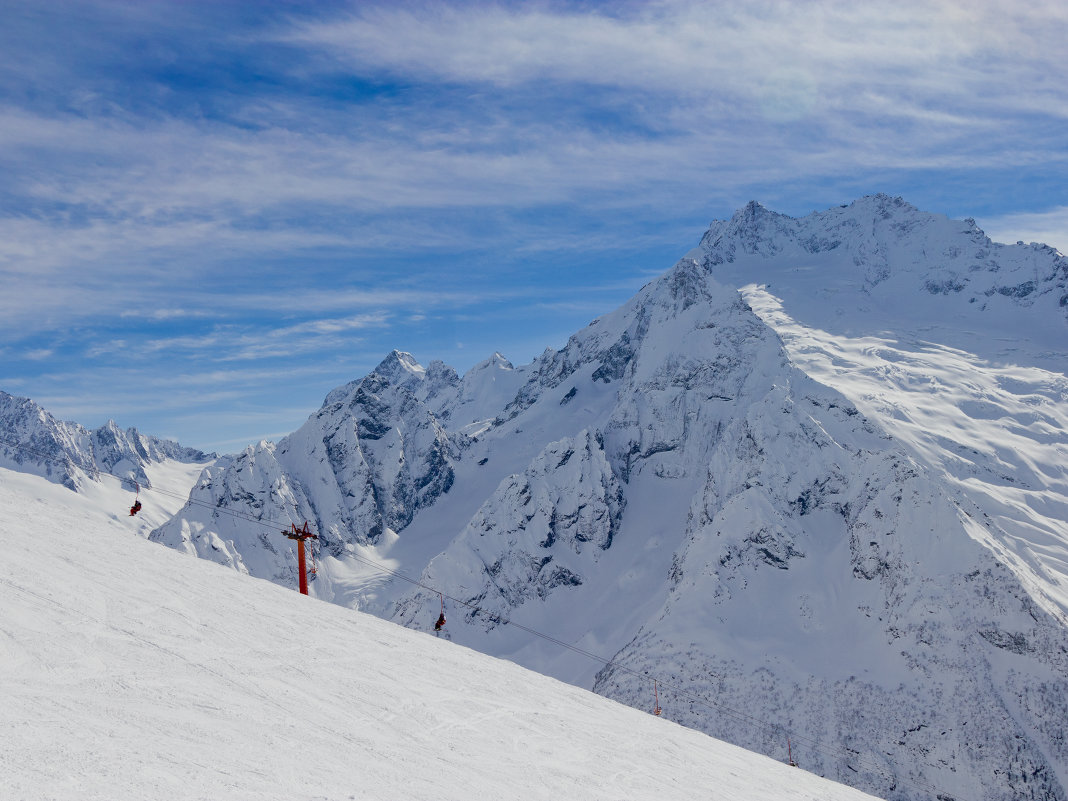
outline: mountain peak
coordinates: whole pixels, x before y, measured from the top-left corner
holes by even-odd
[[[749,230],[761,230],[770,225],[775,225],[785,221],[794,221],[791,217],[771,210],[756,200],[750,200],[746,205],[734,213],[729,222],[729,226],[733,231],[738,232]]]
[[[825,288],[833,284],[838,298],[844,290],[861,293],[852,303],[859,306],[871,300],[870,293],[882,284],[880,303],[889,303],[897,311],[912,317],[916,303],[899,301],[942,297],[938,319],[945,318],[947,303],[956,306],[955,314],[969,316],[988,311],[986,319],[1001,315],[1008,306],[1043,306],[1046,312],[1037,316],[1041,327],[1046,319],[1064,319],[1068,311],[1068,260],[1051,247],[1040,245],[1007,245],[992,242],[972,219],[954,220],[943,215],[921,211],[901,197],[878,192],[850,203],[797,218],[773,212],[753,200],[727,220],[713,221],[696,249],[687,254],[725,283],[739,287],[752,283],[775,284],[779,292],[794,284],[811,298],[812,283]],[[811,266],[819,259],[819,271],[814,273]]]
[[[782,216],[771,211],[765,206],[755,199],[749,201],[746,205],[737,211],[732,217],[732,219],[744,219],[748,220],[757,219],[767,215],[771,215]]]
[[[861,212],[867,215],[876,215],[884,219],[905,214],[919,214],[932,217],[937,216],[926,214],[900,196],[892,196],[885,193],[877,193],[872,195],[866,195],[854,201],[846,207]]]
[[[697,249],[686,256],[707,261],[706,254],[711,256],[713,265],[732,261],[742,255],[772,256],[782,252],[783,244],[791,240],[797,221],[785,215],[771,211],[755,200],[751,200],[747,205],[735,212],[728,221],[713,221]]]
[[[491,356],[483,360],[471,368],[472,373],[482,370],[492,368],[507,370],[513,370],[514,366],[506,357],[496,350]]]
[[[380,363],[373,372],[385,377],[396,377],[400,371],[414,375],[421,375],[426,372],[424,367],[418,363],[412,354],[394,349]]]

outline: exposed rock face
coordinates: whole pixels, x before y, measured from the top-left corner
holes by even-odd
[[[467,620],[488,630],[508,619],[514,609],[533,599],[544,599],[557,588],[581,586],[587,573],[596,570],[600,553],[610,548],[624,508],[623,489],[609,465],[600,438],[584,430],[577,435],[547,445],[523,473],[506,477],[445,552],[432,560],[421,578],[427,586],[465,587],[463,600],[471,609]],[[428,603],[432,608],[434,596],[421,593],[398,604],[395,618],[408,625],[418,625]]]
[[[386,528],[402,530],[416,513],[450,489],[453,479],[452,462],[457,458],[464,439],[458,435],[450,439],[441,419],[443,395],[453,398],[460,383],[455,372],[438,361],[425,370],[409,355],[394,351],[364,380],[331,393],[320,411],[299,430],[279,444],[279,457],[283,464],[303,465],[317,460],[325,469],[316,481],[307,483],[318,522],[333,532],[356,532],[362,542],[376,542]]]
[[[392,352],[368,377],[330,392],[322,408],[299,429],[276,445],[262,442],[235,457],[224,459],[197,484],[183,513],[151,535],[154,540],[264,578],[287,583],[296,581],[292,553],[262,526],[249,526],[231,512],[283,524],[312,521],[319,534],[318,548],[322,553],[342,557],[348,546],[375,544],[387,530],[402,530],[417,512],[451,489],[453,478],[452,465],[465,438],[461,433],[450,438],[437,416],[442,412],[441,395],[454,396],[461,383],[454,371],[439,362],[424,370],[409,354]]]
[[[1040,695],[1068,713],[1068,641],[1063,622],[1038,608],[1015,577],[979,540],[982,526],[940,488],[937,481],[852,409],[801,380],[793,384],[799,395],[772,391],[723,434],[711,454],[708,480],[691,507],[687,539],[675,556],[667,602],[597,676],[594,690],[637,706],[648,702],[648,674],[681,691],[659,690],[666,715],[767,754],[779,752],[791,730],[804,733],[803,767],[862,786],[885,798],[922,798],[929,785],[956,798],[1064,798],[1056,767],[1068,764],[1063,739],[1049,736],[1049,709],[1034,701]],[[1042,691],[1024,690],[1033,679]]]
[[[333,391],[303,427],[274,446],[264,442],[206,472],[185,510],[153,536],[171,545],[292,586],[296,561],[287,544],[221,509],[283,524],[312,520],[323,539],[314,594],[427,629],[448,595],[449,622],[441,636],[550,672],[636,706],[651,704],[651,677],[660,678],[665,716],[766,753],[783,757],[788,732],[805,767],[893,799],[1066,799],[1068,752],[1061,724],[1068,709],[1068,630],[1059,585],[1068,581],[1068,479],[1050,455],[1066,448],[1068,380],[1030,365],[1002,381],[1036,412],[1003,421],[993,393],[955,386],[967,423],[949,437],[950,415],[928,419],[925,436],[904,436],[905,408],[867,388],[943,380],[944,360],[923,377],[914,367],[921,352],[936,360],[960,344],[933,345],[924,338],[955,330],[961,338],[1003,324],[1032,338],[1065,333],[1068,262],[1052,248],[992,244],[975,225],[921,213],[899,199],[877,196],[797,220],[754,204],[711,226],[700,247],[618,309],[518,369],[496,354],[461,377],[440,362],[423,369],[409,354],[393,352],[367,377]],[[901,315],[912,321],[895,346],[861,341],[860,355],[905,353],[913,373],[881,367],[866,385],[849,373],[832,387],[813,379],[804,348],[818,345],[813,326],[799,325],[784,349],[785,313],[770,304],[758,315],[737,287],[763,278],[794,288],[800,311],[848,336]],[[550,633],[560,641],[615,659],[599,673],[576,656],[535,645],[512,623]],[[420,587],[368,579],[367,557],[418,580]],[[1028,431],[1024,456],[995,446],[1010,431]]]

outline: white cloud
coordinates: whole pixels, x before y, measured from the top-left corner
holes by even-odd
[[[202,319],[211,316],[211,312],[204,309],[178,308],[152,308],[148,309],[124,309],[118,316],[124,319],[142,319],[160,321],[190,319]]]
[[[1010,9],[998,2],[899,2],[892,5],[835,1],[798,3],[656,2],[589,11],[551,10],[540,6],[459,5],[361,5],[348,18],[300,23],[278,37],[327,50],[341,62],[362,70],[377,70],[425,79],[513,86],[534,81],[570,82],[696,97],[754,97],[785,92],[777,78],[808,93],[855,103],[859,86],[894,93],[903,107],[937,98],[1015,106],[1029,94],[1019,92],[1021,77],[1045,77],[1041,88],[1063,99],[1061,39],[1068,16],[1063,2],[1017,4]]]
[[[390,314],[381,311],[340,318],[323,318],[282,326],[267,326],[265,320],[247,324],[215,325],[210,332],[204,334],[167,336],[125,343],[124,352],[132,356],[157,356],[164,353],[193,355],[211,362],[224,362],[271,358],[289,357],[312,352],[327,352],[343,346],[351,346],[359,342],[350,332],[371,328],[381,328],[388,325]],[[105,352],[105,345],[92,349],[97,356]]]
[[[699,238],[709,208],[719,214],[772,191],[809,211],[856,197],[841,188],[899,192],[875,181],[913,171],[1065,167],[1063,121],[1068,112],[1067,4],[931,3],[636,2],[624,4],[354,3],[349,15],[315,23],[293,22],[271,36],[296,48],[292,75],[270,92],[226,95],[224,115],[198,114],[164,104],[141,113],[101,82],[91,102],[20,107],[16,94],[0,101],[0,169],[5,195],[0,235],[0,339],[24,339],[40,355],[57,348],[43,339],[76,324],[110,326],[107,333],[84,335],[89,357],[225,358],[242,369],[252,360],[324,352],[353,344],[381,329],[505,299],[552,308],[581,289],[538,290],[510,288],[506,270],[552,253],[615,254],[677,242],[680,255]],[[1006,215],[980,221],[996,240],[1037,239],[1068,247],[1066,213],[1060,208],[1043,215]],[[432,277],[440,256],[467,250],[499,254],[505,268],[468,288]],[[272,260],[298,272],[323,252],[345,265],[297,286],[268,274]],[[349,98],[318,91],[320,80],[395,83],[385,95]],[[376,275],[353,275],[377,252],[394,259]],[[217,374],[220,395],[249,372],[237,369]],[[208,31],[204,46],[235,56]],[[290,323],[293,309],[308,309],[311,321]],[[258,43],[243,30],[243,47]],[[593,298],[590,314],[605,309]]]
[[[308,333],[315,334],[329,334],[374,327],[380,327],[386,324],[388,317],[387,313],[381,313],[356,315],[344,318],[327,318],[309,321],[294,325],[273,330],[272,335],[281,338],[289,337]]]
[[[1026,243],[1037,242],[1049,245],[1068,255],[1068,206],[1060,206],[1043,212],[1027,213],[1015,213],[977,220],[977,223],[993,241],[1011,244],[1021,240]]]

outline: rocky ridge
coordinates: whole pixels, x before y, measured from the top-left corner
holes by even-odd
[[[6,467],[43,476],[74,491],[89,481],[96,480],[100,473],[115,475],[126,480],[132,490],[134,482],[149,488],[152,483],[144,471],[145,465],[169,459],[188,463],[207,462],[215,456],[174,442],[140,434],[135,428],[121,429],[113,420],[92,431],[74,422],[60,421],[32,400],[0,391],[0,459]]]

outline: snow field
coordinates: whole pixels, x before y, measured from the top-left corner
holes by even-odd
[[[993,364],[973,353],[908,336],[893,340],[875,337],[848,337],[798,323],[785,312],[779,299],[765,289],[749,285],[744,293],[756,312],[781,335],[793,361],[815,379],[842,392],[866,415],[876,420],[923,463],[933,466],[961,496],[970,499],[998,528],[982,538],[985,544],[1013,569],[1037,599],[1053,614],[1068,615],[1068,454],[1068,381],[1063,374],[1010,363]],[[994,350],[976,334],[977,353]]]

